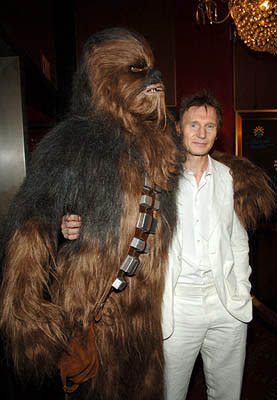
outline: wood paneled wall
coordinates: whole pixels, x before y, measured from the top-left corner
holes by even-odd
[[[241,40],[237,39],[234,43],[234,108],[237,110],[246,109],[250,110],[253,109],[277,109],[277,56],[263,52],[256,52],[248,48]]]

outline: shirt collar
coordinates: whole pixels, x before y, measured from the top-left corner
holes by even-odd
[[[208,154],[208,166],[204,173],[205,178],[207,176],[213,175],[212,174],[213,167],[212,164],[211,158]],[[187,177],[189,176],[194,174],[193,173],[192,171],[188,169],[183,166],[182,176]]]

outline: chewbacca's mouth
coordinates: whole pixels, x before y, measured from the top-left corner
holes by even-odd
[[[147,86],[145,90],[144,91],[145,94],[150,95],[158,93],[164,92],[164,88],[162,84],[152,84],[148,86]]]

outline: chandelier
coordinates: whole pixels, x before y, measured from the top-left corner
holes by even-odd
[[[227,8],[225,17],[219,19],[218,14],[218,10],[219,8],[215,0],[198,0],[198,5],[196,11],[196,19],[199,24],[205,24],[206,20],[210,24],[219,24],[224,22],[231,16],[234,22],[236,31],[245,44],[253,50],[258,51],[268,52],[272,54],[277,54],[277,0],[221,0],[221,3],[225,3],[226,8]]]

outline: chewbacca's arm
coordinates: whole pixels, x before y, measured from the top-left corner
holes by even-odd
[[[55,300],[59,285],[56,276],[56,256],[61,217],[66,213],[66,205],[73,203],[68,193],[75,177],[73,168],[62,159],[65,146],[59,143],[62,137],[63,130],[45,137],[47,143],[38,148],[34,154],[25,180],[12,202],[3,231],[3,275],[1,293],[0,327],[4,342],[7,356],[12,359],[17,372],[25,379],[28,375],[36,376],[41,379],[57,370],[58,361],[68,342],[67,338],[68,330],[64,311],[59,302]],[[77,199],[78,187],[76,183],[74,195]],[[52,293],[52,285],[57,289]],[[68,203],[64,200],[69,198]]]
[[[25,377],[29,375],[36,376],[39,380],[45,375],[54,374],[61,353],[66,346],[67,339],[64,335],[64,317],[61,308],[51,302],[51,291],[49,287],[49,280],[51,276],[55,279],[53,270],[54,258],[52,246],[49,236],[39,223],[29,220],[20,226],[11,237],[6,246],[1,297],[1,331],[3,335],[7,354],[12,357],[17,373]]]

